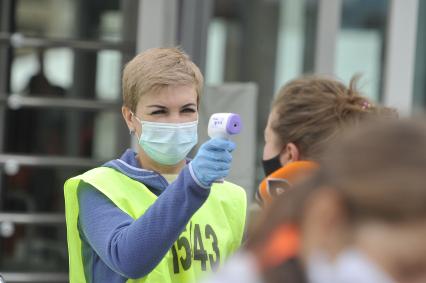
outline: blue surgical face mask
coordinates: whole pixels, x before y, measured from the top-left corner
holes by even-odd
[[[137,120],[141,123],[142,134],[139,138],[139,144],[146,154],[152,159],[160,164],[167,165],[174,165],[183,160],[193,147],[197,144],[198,138],[197,130],[198,120],[192,122],[182,123],[168,123],[150,122],[141,120],[134,115]]]

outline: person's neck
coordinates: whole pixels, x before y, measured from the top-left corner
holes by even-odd
[[[140,150],[137,155],[137,159],[139,162],[141,167],[144,169],[155,171],[161,174],[177,174],[182,170],[186,163],[185,159],[181,161],[175,165],[165,165],[157,163],[148,156],[141,150]]]

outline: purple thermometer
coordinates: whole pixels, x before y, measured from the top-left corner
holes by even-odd
[[[215,113],[210,117],[208,127],[208,134],[210,138],[220,138],[228,140],[231,136],[240,133],[242,126],[241,119],[238,114],[230,113]],[[222,183],[225,181],[222,179],[214,181],[217,183]]]
[[[218,138],[229,139],[231,135],[234,135],[240,133],[242,126],[241,119],[239,115],[234,113],[215,113],[210,117],[208,127],[208,133],[209,137],[214,138]]]

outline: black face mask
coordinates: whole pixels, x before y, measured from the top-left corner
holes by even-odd
[[[262,160],[263,167],[265,174],[265,176],[268,176],[282,167],[280,160],[280,154],[278,154],[278,155],[270,159],[266,160]]]

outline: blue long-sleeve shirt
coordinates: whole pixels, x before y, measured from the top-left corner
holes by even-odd
[[[145,276],[152,271],[161,260],[176,240],[194,213],[198,210],[208,197],[210,190],[199,186],[194,180],[188,167],[184,167],[174,182],[170,184],[158,173],[140,168],[136,159],[136,153],[128,149],[120,158],[109,162],[103,165],[117,170],[130,177],[143,183],[155,194],[159,196],[152,206],[139,218],[135,220],[115,206],[107,197],[89,184],[81,182],[78,188],[78,199],[80,209],[78,227],[82,242],[84,267],[86,279],[88,283],[99,282],[124,283],[129,278],[137,278]]]

